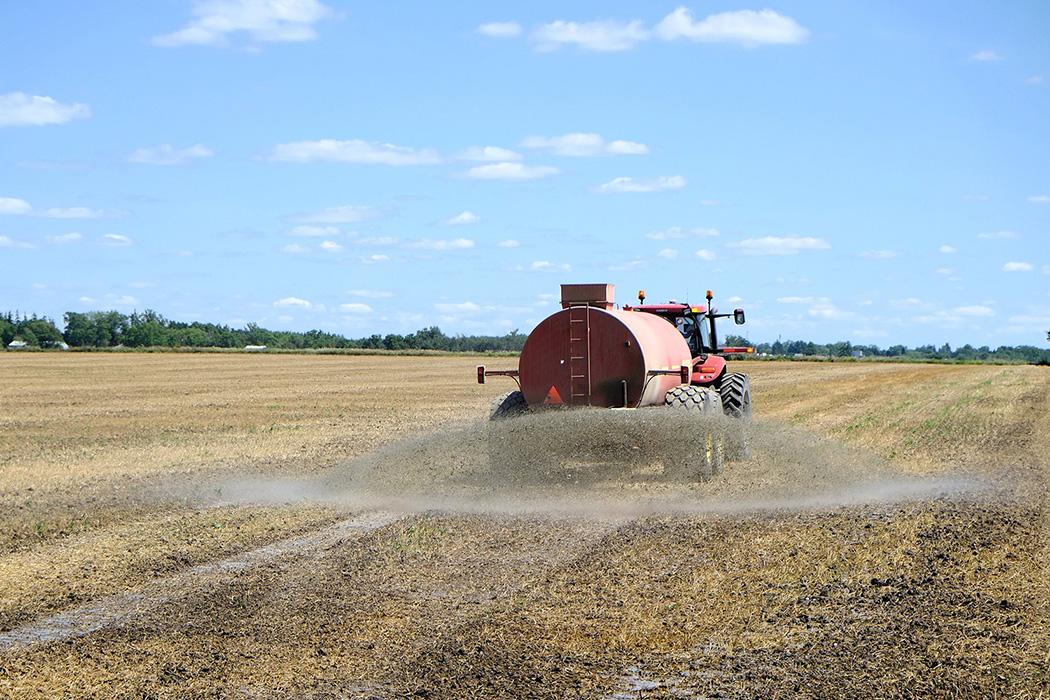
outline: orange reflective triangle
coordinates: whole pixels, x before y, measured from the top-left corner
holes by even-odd
[[[561,405],[565,403],[557,390],[556,386],[552,385],[549,390],[544,401],[544,405]]]

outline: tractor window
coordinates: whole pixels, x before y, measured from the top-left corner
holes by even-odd
[[[691,353],[694,357],[703,353],[703,344],[702,339],[703,333],[702,326],[699,326],[695,317],[683,316],[675,318],[675,325],[687,342]]]

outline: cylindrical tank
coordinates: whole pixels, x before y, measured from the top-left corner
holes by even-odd
[[[531,406],[546,404],[587,405],[603,407],[634,407],[662,404],[666,393],[681,382],[678,371],[683,364],[692,365],[688,344],[674,326],[666,320],[648,313],[590,306],[570,306],[549,316],[532,331],[526,341],[519,360],[519,379],[526,401]],[[650,370],[672,370],[674,374],[651,374]]]

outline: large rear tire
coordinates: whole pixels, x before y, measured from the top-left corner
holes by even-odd
[[[519,416],[528,411],[528,405],[522,392],[520,391],[513,391],[500,396],[493,400],[490,415],[490,420],[494,421],[507,419]]]
[[[750,387],[748,374],[731,373],[725,375],[722,379],[719,390],[723,411],[729,417],[748,421],[752,420],[752,408]]]
[[[668,391],[665,397],[665,404],[670,408],[695,412],[700,420],[720,415],[722,411],[721,399],[716,391],[707,388],[688,385],[680,385]],[[705,481],[723,470],[726,449],[725,437],[720,429],[708,430],[699,449],[700,454],[691,455],[684,466],[690,471],[699,472],[700,479]]]

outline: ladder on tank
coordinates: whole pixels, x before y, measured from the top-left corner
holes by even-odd
[[[589,343],[590,305],[573,305],[569,307],[569,335],[570,405],[590,405],[591,388],[590,381],[590,347]]]

